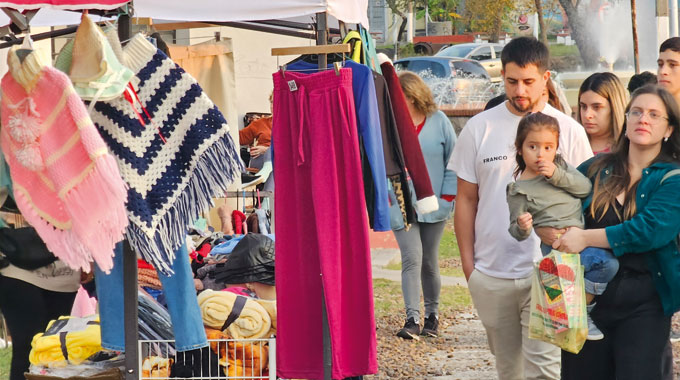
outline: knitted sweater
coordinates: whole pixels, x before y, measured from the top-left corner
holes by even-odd
[[[183,243],[189,226],[212,202],[213,197],[222,195],[234,178],[244,169],[224,117],[192,77],[138,33],[125,48],[126,64],[140,80],[137,92],[141,104],[134,102],[135,110],[129,101],[123,98],[97,103],[91,116],[105,141],[116,158],[123,178],[128,185],[128,213],[131,223],[128,229],[127,237],[132,246],[144,259],[166,275],[172,274],[171,264],[174,259],[174,253]],[[143,105],[147,112],[139,111]],[[140,122],[139,117],[143,118],[145,126]]]
[[[2,79],[2,127],[0,134],[2,149],[9,167],[13,182],[14,198],[25,219],[34,227],[50,251],[72,268],[90,270],[90,261],[94,261],[106,272],[113,266],[112,258],[114,245],[121,240],[128,222],[125,211],[126,190],[115,161],[108,151],[87,113],[85,106],[74,90],[68,77],[50,66],[48,56],[39,51],[31,51],[21,63],[15,46],[8,54],[9,71]]]

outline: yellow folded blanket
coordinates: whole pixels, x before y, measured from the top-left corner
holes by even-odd
[[[64,316],[49,322],[45,333],[36,334],[32,341],[32,349],[29,356],[30,362],[35,365],[54,367],[62,367],[68,364],[79,365],[94,353],[102,351],[99,320],[98,314],[84,318],[80,318]]]
[[[266,339],[272,336],[276,335],[277,321],[277,311],[276,300],[270,300],[256,299],[256,302],[263,306],[268,313],[271,319],[271,328],[269,332],[265,336]]]
[[[203,321],[205,326],[212,328],[223,330],[232,338],[237,339],[257,339],[266,337],[271,328],[271,317],[265,308],[253,299],[225,291],[218,291],[206,290],[198,295],[198,301],[201,311]],[[225,329],[222,328],[231,314],[235,303],[240,296],[241,299],[237,302],[242,302],[245,298],[245,303],[237,318]]]

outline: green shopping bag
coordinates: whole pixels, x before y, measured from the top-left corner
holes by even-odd
[[[564,253],[554,250],[534,265],[531,294],[531,305],[529,325],[529,338],[541,340],[555,345],[569,352],[578,353],[582,348],[587,336],[587,324],[583,266],[580,263],[580,255]]]

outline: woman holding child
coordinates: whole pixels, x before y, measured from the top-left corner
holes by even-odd
[[[604,339],[597,341],[587,341],[579,354],[562,353],[562,379],[618,379],[661,379],[661,359],[664,348],[668,341],[671,315],[680,308],[680,261],[676,241],[680,228],[680,172],[675,170],[680,168],[680,111],[671,94],[658,86],[645,86],[635,92],[626,110],[625,129],[609,153],[603,153],[581,164],[578,169],[593,182],[591,194],[584,199],[585,229],[572,227],[553,243],[553,247],[565,252],[579,252],[588,247],[610,248],[619,261],[620,269],[598,300],[591,316],[604,335]]]

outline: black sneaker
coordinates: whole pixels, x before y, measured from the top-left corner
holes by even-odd
[[[420,326],[416,323],[414,318],[409,318],[406,322],[404,326],[397,334],[397,336],[406,339],[413,340],[411,339],[419,340]]]
[[[434,314],[430,314],[426,319],[425,317],[424,325],[422,330],[420,334],[421,336],[432,337],[438,337],[438,317]]]

